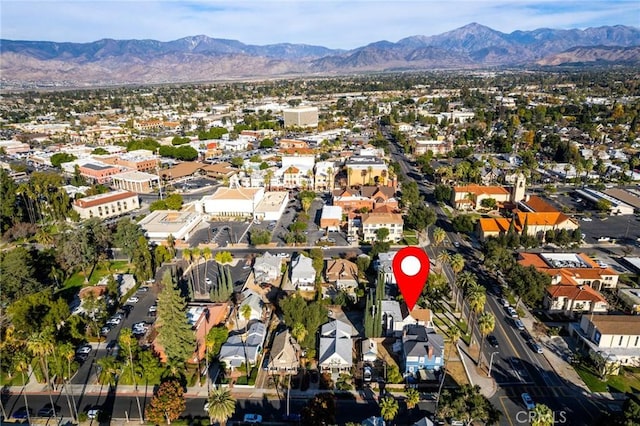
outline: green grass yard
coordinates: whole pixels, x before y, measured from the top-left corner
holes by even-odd
[[[623,369],[619,375],[613,376],[609,376],[606,381],[601,380],[599,376],[590,368],[582,364],[575,364],[574,368],[592,392],[605,392],[609,391],[614,392],[640,392],[640,373],[635,369]]]

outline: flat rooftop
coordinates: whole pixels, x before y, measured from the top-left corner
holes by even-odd
[[[200,215],[194,212],[184,211],[184,212],[169,210],[158,210],[153,212],[138,223],[148,232],[153,232],[172,233],[177,234],[182,229],[193,222],[201,219]]]
[[[288,202],[288,192],[284,191],[275,191],[273,192],[266,192],[263,199],[258,204],[256,208],[256,212],[276,212],[280,210],[284,202]]]
[[[554,268],[593,268],[593,265],[588,263],[577,253],[540,253],[540,257],[546,262]]]

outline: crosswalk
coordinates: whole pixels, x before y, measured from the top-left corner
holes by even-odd
[[[549,386],[523,386],[503,386],[503,390],[508,397],[517,397],[519,398],[522,393],[527,392],[533,397],[543,398],[566,397],[571,397],[572,395],[570,391],[566,387],[555,386],[557,387]]]

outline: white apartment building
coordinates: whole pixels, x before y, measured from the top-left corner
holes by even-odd
[[[403,220],[401,214],[389,213],[380,213],[374,212],[367,214],[363,214],[361,222],[363,240],[367,242],[371,242],[376,240],[376,231],[381,228],[386,228],[390,231],[386,241],[397,242],[401,240],[403,236]]]

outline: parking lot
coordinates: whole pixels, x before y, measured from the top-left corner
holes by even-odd
[[[211,221],[193,234],[189,241],[190,247],[196,247],[200,244],[208,244],[215,243],[220,247],[224,247],[229,244],[235,244],[241,242],[240,240],[245,232],[250,227],[250,222],[246,221]]]

